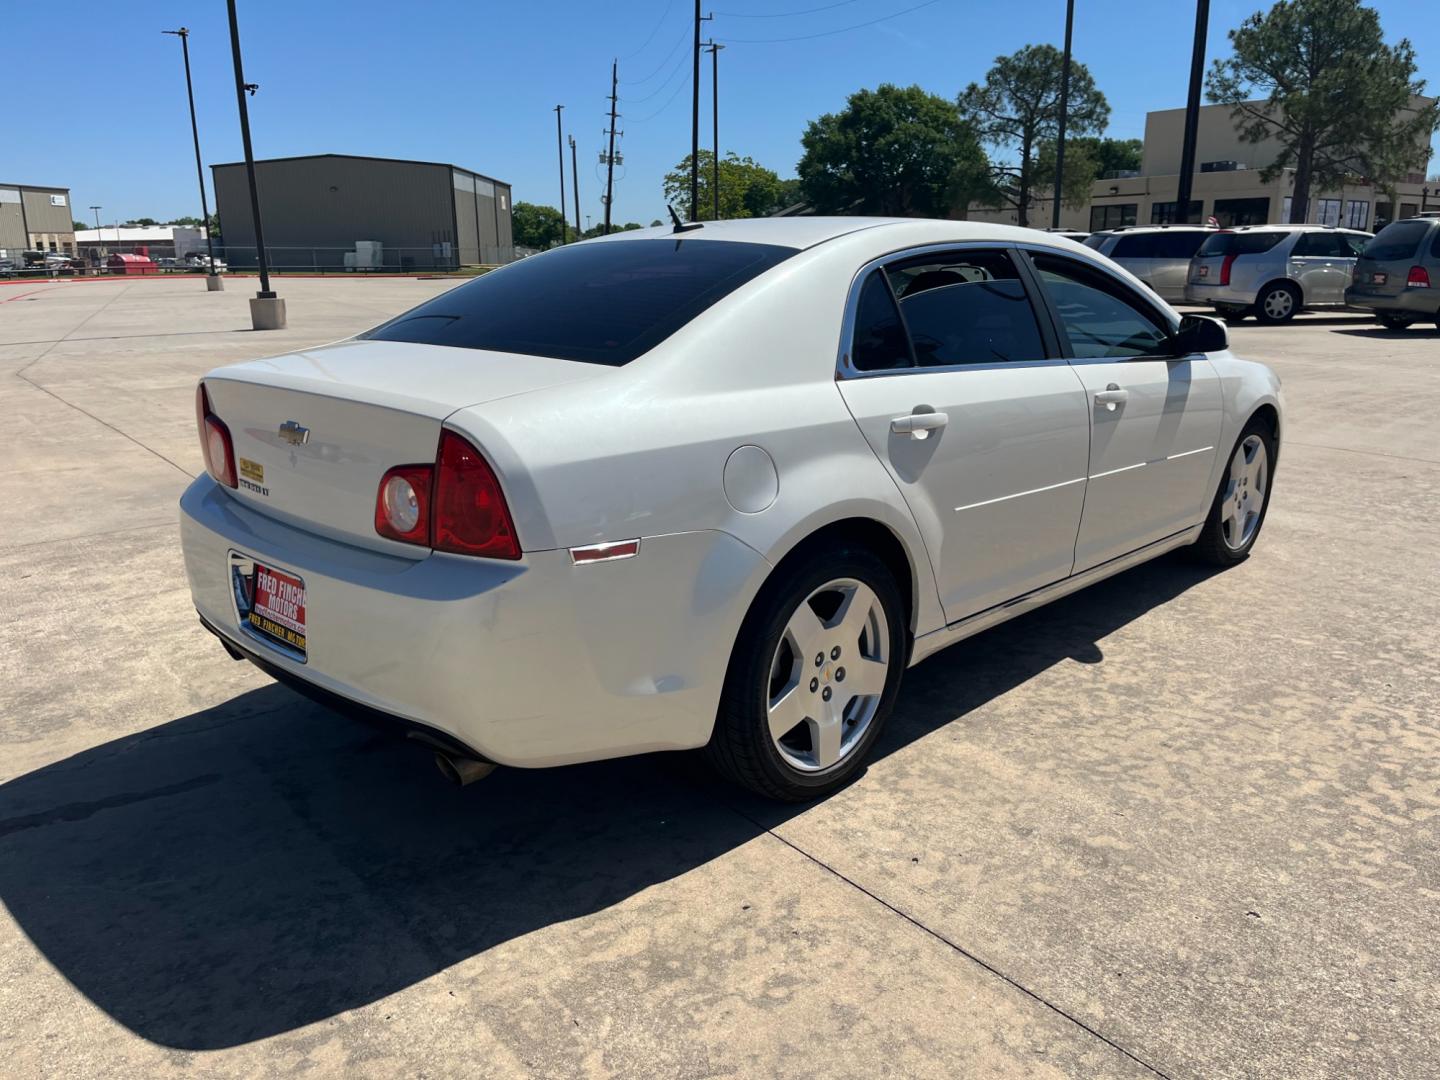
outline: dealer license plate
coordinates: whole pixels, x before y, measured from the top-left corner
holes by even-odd
[[[307,650],[306,623],[306,589],[301,577],[255,562],[251,585],[251,605],[246,617],[249,628],[261,636],[277,642],[299,653],[303,659]]]

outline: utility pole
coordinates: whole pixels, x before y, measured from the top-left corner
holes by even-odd
[[[1060,95],[1056,155],[1056,171],[1052,212],[1052,228],[1058,229],[1060,225],[1068,103],[1069,82],[1071,65],[1074,0],[1067,0],[1067,7]]]
[[[698,221],[699,133],[699,115],[700,93],[699,87],[701,42],[701,23],[714,17],[701,15],[701,0],[695,0],[694,8],[692,90],[692,139],[690,199],[690,221]]]
[[[1195,163],[1202,78],[1204,67],[1209,10],[1209,0],[1196,0],[1196,16],[1189,90],[1187,101],[1175,221],[1188,224]]]
[[[605,157],[607,168],[606,191],[604,199],[604,235],[609,235],[611,228],[611,208],[613,197],[613,172],[616,161],[615,144],[617,112],[618,61],[612,60],[612,87],[608,134],[608,152]]]
[[[557,118],[557,148],[559,160],[560,190],[560,198],[559,207],[561,218],[561,245],[567,243],[565,182],[564,175],[564,143],[562,131],[562,115],[563,105],[558,105],[554,107]]]
[[[100,228],[99,211],[104,206],[97,205],[93,205],[89,207],[95,214],[97,234]]]
[[[712,40],[706,43],[712,58],[712,115],[713,137],[712,186],[713,204],[713,220],[720,220],[720,148],[718,136],[718,52],[727,47]]]
[[[210,227],[208,208],[194,102],[190,63],[188,56],[188,28],[182,27],[175,31],[166,30],[161,33],[178,36],[182,42],[182,49],[197,170],[202,208],[202,225],[205,229],[209,262],[207,268],[207,291],[223,291],[223,279],[218,275],[214,256],[212,231]]]
[[[578,241],[582,236],[580,221],[580,203],[578,187],[578,171],[576,142],[572,134],[569,139],[572,161],[572,181],[575,221],[575,229]]]
[[[255,171],[246,97],[248,91],[252,95],[259,86],[245,83],[244,77],[235,0],[227,0],[229,26],[232,45],[232,57],[239,114],[254,228],[261,288],[249,302],[254,330],[284,329],[286,324],[285,302],[269,288],[269,274]]]

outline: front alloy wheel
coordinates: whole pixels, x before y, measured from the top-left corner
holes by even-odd
[[[1265,442],[1256,432],[1242,439],[1232,458],[1221,506],[1221,521],[1225,542],[1230,549],[1237,552],[1244,550],[1253,538],[1262,514],[1268,482],[1268,455]]]

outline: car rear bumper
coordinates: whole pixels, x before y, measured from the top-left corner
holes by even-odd
[[[1225,307],[1251,307],[1256,299],[1255,293],[1233,286],[1212,285],[1193,281],[1187,281],[1185,288],[1185,300],[1190,303],[1209,304]]]
[[[203,475],[181,499],[181,540],[192,599],[203,622],[233,649],[320,696],[435,731],[476,755],[509,766],[542,766],[705,744],[710,736],[726,667],[743,614],[769,567],[759,554],[727,533],[704,531],[645,538],[636,558],[574,566],[567,550],[528,552],[518,563],[435,553],[416,560],[360,549],[279,522],[241,504]],[[305,584],[307,654],[303,660],[243,629],[229,575],[232,551],[301,577]]]
[[[1440,309],[1440,296],[1432,289],[1416,288],[1389,295],[1366,291],[1362,288],[1352,286],[1346,289],[1345,300],[1347,306],[1382,312],[1430,317],[1435,316]]]

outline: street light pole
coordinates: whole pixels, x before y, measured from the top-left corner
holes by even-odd
[[[1201,90],[1209,16],[1209,0],[1197,0],[1190,80],[1185,119],[1175,221],[1182,224],[1188,223],[1195,164]]]
[[[566,206],[564,167],[564,141],[562,131],[562,115],[563,105],[554,106],[557,118],[557,149],[559,161],[560,191],[559,211],[561,218],[561,245],[567,243]]]
[[[572,196],[574,205],[576,240],[582,239],[582,234],[580,222],[580,204],[578,184],[577,144],[572,134],[569,139],[572,161]]]
[[[208,260],[207,273],[207,291],[223,291],[223,280],[217,272],[213,246],[199,140],[188,51],[188,28],[182,27],[177,30],[166,30],[161,33],[178,36],[182,42],[182,49],[197,171],[202,208],[202,223],[206,236]]]
[[[1059,229],[1060,224],[1068,103],[1069,82],[1071,66],[1074,0],[1067,0],[1067,7],[1060,94],[1056,154],[1056,171],[1052,212],[1052,228]]]
[[[103,206],[93,205],[89,207],[95,214],[97,234],[100,228],[99,210],[103,208]]]
[[[713,149],[712,175],[713,219],[718,221],[720,217],[720,149],[718,137],[718,52],[727,47],[712,40],[707,44],[712,57],[712,105]]]
[[[244,77],[235,0],[227,0],[229,25],[232,47],[232,55],[240,123],[254,227],[261,289],[250,301],[253,328],[257,330],[268,329],[283,329],[286,325],[285,302],[269,289],[269,275],[249,124],[246,94],[259,88],[245,82]]]

